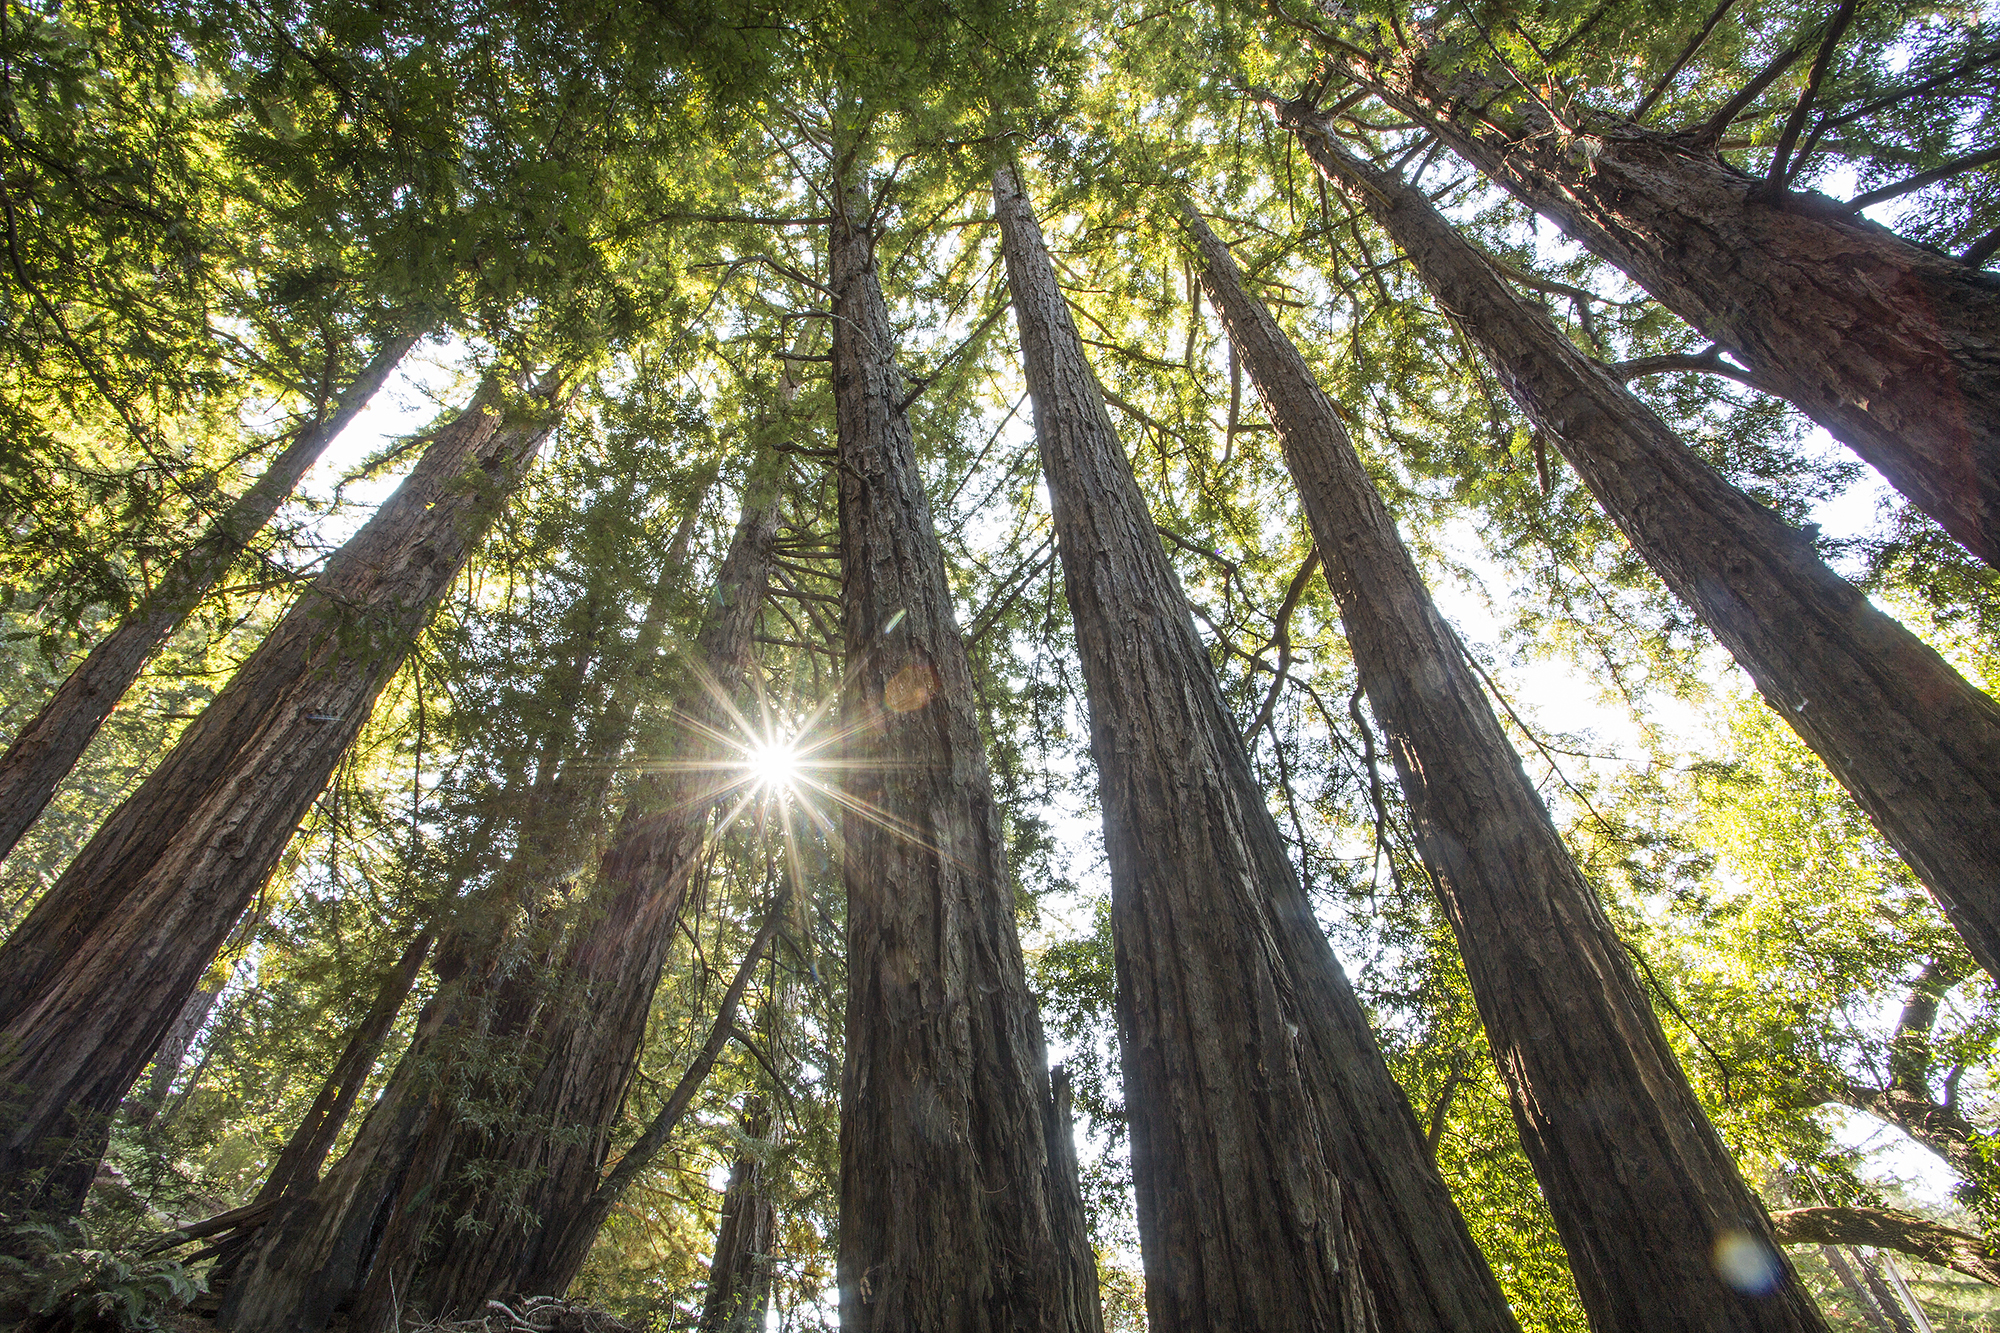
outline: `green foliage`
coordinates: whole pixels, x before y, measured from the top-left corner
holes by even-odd
[[[115,1330],[119,1333],[142,1333],[159,1328],[158,1316],[184,1305],[207,1289],[203,1279],[174,1258],[92,1248],[87,1237],[41,1223],[23,1223],[8,1228],[8,1240],[0,1255],[0,1317],[15,1317],[23,1330],[57,1333]]]

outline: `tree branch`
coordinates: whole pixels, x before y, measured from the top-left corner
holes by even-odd
[[[1784,127],[1774,153],[1765,186],[1766,191],[1774,194],[1784,189],[1790,177],[1791,155],[1810,114],[1811,108],[1837,45],[1852,20],[1859,0],[1843,0],[1825,34],[1807,80]]]
[[[1893,184],[1881,187],[1857,196],[1847,202],[1844,207],[1850,211],[1857,211],[1920,189],[1958,174],[2000,161],[2000,148],[1992,148],[1953,159],[1927,171],[1918,173]]]
[[[1779,53],[1733,97],[1714,113],[1708,121],[1695,130],[1691,138],[1695,145],[1712,149],[1727,129],[1763,92],[1767,87],[1804,53],[1807,43],[1802,41]]]
[[[2000,1286],[2000,1251],[1978,1236],[1908,1213],[1886,1208],[1815,1206],[1777,1212],[1770,1215],[1775,1239],[1786,1245],[1830,1244],[1870,1246],[1893,1251],[1952,1270],[1989,1285]]]
[[[1629,115],[1633,122],[1641,121],[1689,62],[1697,55],[1717,26],[1734,5],[1735,0],[1723,0],[1654,87]]]
[[[1772,393],[1752,372],[1723,361],[1720,346],[1713,346],[1698,354],[1669,354],[1606,364],[1604,368],[1616,378],[1624,382],[1655,374],[1683,371],[1689,371],[1720,375],[1734,379],[1761,392]]]

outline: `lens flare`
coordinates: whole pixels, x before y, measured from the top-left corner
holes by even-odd
[[[801,756],[791,740],[782,737],[756,742],[746,750],[745,766],[752,782],[761,789],[771,793],[794,788],[801,775]]]

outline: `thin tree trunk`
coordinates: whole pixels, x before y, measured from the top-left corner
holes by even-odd
[[[1371,709],[1385,732],[1435,890],[1451,924],[1527,1150],[1568,1251],[1582,1298],[1595,1327],[1637,1331],[1710,1327],[1815,1331],[1822,1326],[1810,1296],[1784,1266],[1764,1213],[1701,1109],[1596,893],[1583,878],[1401,540],[1332,405],[1266,307],[1249,294],[1226,247],[1190,207],[1186,220],[1201,252],[1203,284],[1267,408],[1299,490]],[[1734,1234],[1761,1246],[1783,1291],[1744,1292],[1719,1278],[1711,1261],[1719,1242]]]
[[[718,1007],[710,1034],[654,1118],[601,1181],[594,1172],[588,1180],[589,1189],[583,1199],[549,1229],[558,1232],[543,1243],[541,1266],[549,1279],[522,1288],[530,1294],[559,1294],[573,1279],[615,1204],[670,1140],[732,1034],[741,998],[779,927],[779,908],[775,905],[748,949]]]
[[[1413,1113],[1390,1073],[1297,879],[1089,366],[1027,200],[1010,169],[995,175],[996,205],[1069,601],[1084,670],[1111,874],[1118,1023],[1150,1327],[1156,1333],[1190,1330],[1512,1330],[1506,1302],[1434,1167]]]
[[[1844,442],[1983,560],[2000,564],[2000,282],[1968,265],[1917,245],[1819,195],[1777,191],[1721,161],[1711,141],[1594,115],[1586,132],[1559,129],[1538,114],[1511,135],[1464,115],[1463,99],[1445,90],[1421,51],[1354,68],[1367,87],[1416,120],[1528,206],[1544,214],[1750,368],[1769,391],[1786,398]],[[1484,84],[1470,96],[1491,100]]]
[[[1093,1259],[1083,1238],[1061,1233],[1063,1188],[1048,1152],[1044,1120],[1051,1093],[1040,1017],[1027,986],[1014,918],[1014,889],[976,712],[974,687],[905,413],[909,390],[893,359],[895,335],[878,277],[866,187],[836,171],[830,248],[846,673],[840,702],[845,748],[840,776],[849,987],[841,1087],[839,1275],[840,1325],[848,1333],[975,1333],[1003,1329],[1093,1333],[1102,1326]]]
[[[1846,1256],[1835,1245],[1822,1245],[1821,1250],[1822,1257],[1834,1271],[1849,1296],[1874,1333],[1895,1333],[1887,1318],[1865,1287]]]
[[[776,1232],[776,1208],[763,1183],[764,1162],[757,1156],[745,1151],[736,1158],[724,1193],[699,1324],[700,1333],[760,1333],[765,1327],[772,1294],[770,1255]],[[769,1110],[761,1098],[753,1100],[744,1112],[740,1126],[745,1137],[762,1140],[770,1134],[773,1119]]]
[[[250,1207],[277,1204],[281,1199],[313,1189],[321,1168],[374,1065],[396,1017],[411,991],[435,936],[434,927],[426,926],[410,941],[393,967],[385,974],[372,1005],[350,1036],[310,1107],[285,1144]],[[273,1213],[270,1207],[217,1245],[218,1256],[207,1277],[210,1292],[220,1293],[229,1287],[258,1230]]]
[[[71,1209],[79,1203],[102,1149],[107,1117],[130,1086],[244,909],[271,872],[298,825],[499,506],[518,483],[554,420],[546,401],[503,409],[480,402],[439,429],[417,467],[371,520],[346,544],[135,794],[119,806],[0,952],[0,1086],[27,1089],[0,1135],[0,1172],[11,1207]]]
[[[202,986],[189,995],[153,1058],[153,1070],[144,1098],[130,1109],[134,1122],[142,1126],[150,1124],[164,1105],[193,1040],[207,1020],[229,979],[225,976],[212,988]]]
[[[1309,156],[1396,238],[1440,303],[1479,346],[1521,408],[1568,460],[1640,556],[1731,652],[1773,707],[1828,766],[1932,892],[1983,968],[2000,977],[2000,758],[2000,704],[1967,683],[1942,658],[1821,562],[1807,537],[1731,486],[1607,371],[1581,354],[1546,315],[1511,292],[1481,256],[1410,186],[1349,156],[1315,125],[1288,113]]]
[[[480,1290],[471,1303],[524,1288],[541,1234],[523,1235],[518,1215],[496,1214],[508,1229],[494,1246],[470,1237],[470,1253],[453,1256],[423,1249],[439,1197],[465,1159],[457,1108],[467,1090],[418,1073],[466,1042],[540,1043],[579,1015],[557,1016],[539,1033],[529,1029],[551,1007],[608,1005],[584,1018],[623,1030],[639,974],[592,973],[600,994],[549,992],[539,977],[493,971],[499,951],[461,935],[439,950],[455,983],[431,1003],[403,1062],[344,1158],[310,1194],[271,1220],[218,1316],[222,1326],[257,1333],[322,1329],[338,1305],[359,1302],[350,1323],[358,1329],[409,1303],[412,1274],[421,1260],[437,1274],[426,1301],[456,1300],[452,1285],[498,1256],[503,1290]],[[549,766],[530,798],[536,820],[517,835],[517,857],[495,879],[500,901],[516,902],[548,886],[533,881],[532,870],[550,863],[539,847],[551,834],[568,839],[600,811],[682,586],[692,521],[684,521],[635,639],[632,670],[618,683],[594,741],[573,765]],[[624,915],[604,906],[611,881],[600,868],[601,889],[578,930],[620,959],[643,941],[598,935],[632,930],[635,915],[643,929],[669,935],[696,855],[673,842],[682,823],[691,826],[697,849],[718,782],[706,774],[649,778],[628,808],[624,830],[604,859],[607,866],[626,866]],[[714,724],[722,715],[703,687],[704,672],[741,672],[751,624],[761,599],[775,519],[767,517],[768,495],[751,496],[718,582],[716,605],[684,673],[678,706]],[[510,1093],[525,1126],[518,1141],[480,1142],[485,1154],[535,1146],[558,1123],[532,1097],[576,1091],[563,1077],[596,1089],[612,1071],[576,1069],[552,1047],[531,1046],[551,1053],[531,1091]],[[581,1186],[567,1175],[552,1188],[587,1193],[596,1183],[607,1128],[594,1121],[550,1152],[589,1159]],[[542,1219],[551,1229],[567,1219],[550,1212]],[[594,1054],[615,1059],[616,1050],[600,1045]],[[649,1000],[658,966],[643,986]]]
[[[154,652],[183,622],[280,507],[332,439],[362,410],[415,340],[407,335],[389,339],[331,407],[300,426],[258,479],[167,569],[149,594],[118,627],[98,642],[35,716],[23,726],[0,758],[0,859],[4,859],[36,819]]]
[[[379,1055],[396,1018],[415,983],[434,937],[433,929],[427,926],[410,941],[391,970],[384,977],[373,1004],[352,1033],[315,1099],[282,1150],[254,1201],[267,1202],[312,1188],[321,1169]]]

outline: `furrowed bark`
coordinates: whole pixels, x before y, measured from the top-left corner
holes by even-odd
[[[1294,108],[1285,112],[1312,160],[1394,236],[1438,300],[1477,344],[1526,415],[1561,451],[1640,556],[1727,648],[1773,707],[1828,766],[1936,897],[1982,967],[2000,974],[2000,779],[2000,706],[1820,560],[1809,539],[1729,484],[1604,369],[1581,354],[1544,314],[1511,292],[1472,247],[1410,186],[1349,156]]]
[[[540,1235],[523,1235],[518,1216],[502,1215],[508,1229],[492,1248],[477,1243],[456,1257],[426,1247],[444,1195],[460,1213],[477,1204],[451,1194],[454,1178],[468,1162],[517,1146],[536,1152],[532,1135],[549,1098],[601,1087],[616,1070],[577,1069],[552,1046],[531,1088],[506,1094],[521,1106],[523,1130],[515,1141],[465,1140],[456,1110],[466,1088],[439,1081],[450,1043],[544,1041],[578,1016],[547,1017],[549,1006],[603,1004],[596,1037],[624,1039],[637,989],[649,999],[658,971],[620,976],[616,968],[670,932],[715,794],[727,781],[679,770],[647,780],[629,806],[621,835],[601,860],[601,885],[567,950],[568,966],[593,939],[606,968],[563,980],[553,995],[538,976],[497,970],[499,950],[462,936],[440,948],[455,983],[431,1002],[408,1052],[345,1157],[311,1194],[273,1220],[220,1313],[222,1327],[268,1333],[322,1329],[338,1306],[350,1305],[353,1329],[377,1328],[410,1303],[412,1275],[422,1263],[435,1266],[437,1288],[419,1295],[449,1312],[454,1283],[501,1263],[500,1286],[466,1298],[476,1311],[487,1296],[535,1291]],[[515,860],[496,879],[496,891],[506,902],[522,902],[546,887],[534,874],[551,863],[544,842],[576,838],[601,809],[637,705],[663,643],[672,604],[685,579],[685,542],[693,523],[684,523],[634,644],[634,669],[619,685],[593,740],[576,762],[543,772],[528,800],[537,813],[521,833]],[[775,521],[766,515],[770,497],[752,496],[718,578],[714,609],[684,664],[677,704],[681,716],[718,722],[721,715],[704,682],[726,689],[731,670],[740,673],[765,580]],[[580,1190],[594,1188],[609,1119],[539,1122],[542,1135],[559,1126],[584,1129],[591,1155]],[[614,1063],[621,1047],[614,1041],[580,1051]],[[543,1219],[555,1227],[575,1212],[573,1207]],[[555,1153],[577,1156],[576,1145],[558,1145]],[[567,1174],[553,1188],[579,1189]],[[571,996],[561,986],[596,987]],[[528,1187],[548,1191],[549,1177]]]
[[[846,674],[840,706],[846,742],[841,785],[849,981],[841,1104],[839,1286],[841,1328],[849,1333],[986,1333],[1003,1329],[1094,1333],[1101,1325],[1094,1265],[1081,1264],[1077,1240],[1063,1235],[1043,1123],[1050,1092],[1043,1036],[1015,932],[1013,887],[975,708],[974,688],[904,410],[908,389],[892,358],[895,335],[877,275],[866,188],[836,175],[830,238]]]
[[[498,508],[520,480],[553,422],[553,408],[534,398],[506,409],[479,402],[439,429],[412,474],[334,558],[134,795],[115,811],[0,951],[0,1086],[10,1103],[0,1136],[0,1172],[10,1209],[74,1209],[93,1173],[110,1113],[133,1082],[236,921],[271,872],[289,839]]]
[[[1507,1304],[1434,1167],[1414,1115],[1388,1070],[1294,872],[1090,368],[1028,202],[1011,169],[995,174],[996,207],[1088,700],[1111,874],[1118,1023],[1151,1330],[1195,1330],[1513,1330]]]
[[[362,410],[415,340],[404,335],[387,341],[331,408],[300,426],[259,478],[166,571],[145,600],[112,632],[97,643],[36,715],[16,735],[0,759],[0,859],[4,859],[36,819],[154,652],[183,622],[280,507],[332,439]]]
[[[1512,134],[1475,122],[1418,51],[1350,69],[1369,89],[1443,139],[1454,151],[1634,280],[1851,448],[1982,559],[2000,564],[2000,278],[1916,245],[1818,195],[1766,190],[1763,182],[1726,165],[1708,142],[1602,117],[1575,134],[1532,115]]]
[[[776,1238],[776,1208],[763,1185],[763,1161],[746,1151],[735,1160],[724,1195],[699,1325],[700,1333],[762,1333],[771,1299],[770,1252]],[[742,1131],[748,1138],[763,1139],[771,1132],[772,1117],[761,1099],[754,1099],[742,1117]]]
[[[1267,308],[1249,293],[1227,248],[1190,207],[1186,222],[1200,249],[1203,285],[1266,406],[1300,493],[1372,712],[1383,728],[1436,892],[1455,935],[1523,1140],[1570,1256],[1581,1296],[1596,1328],[1661,1331],[1694,1327],[1814,1331],[1822,1327],[1815,1305],[1779,1256],[1763,1212],[1693,1094],[1614,929],[1562,840],[1446,621],[1442,618],[1332,405]],[[1746,1292],[1721,1279],[1711,1260],[1725,1237],[1759,1246],[1771,1265],[1774,1291]]]

